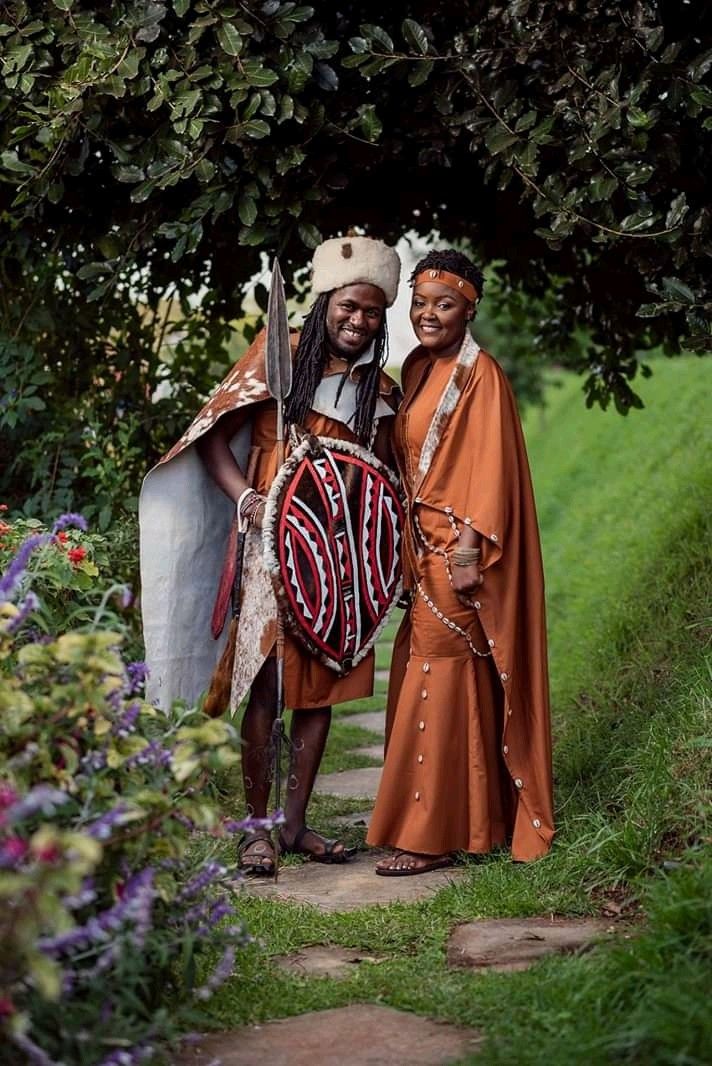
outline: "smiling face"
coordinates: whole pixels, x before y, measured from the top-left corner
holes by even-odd
[[[381,289],[371,284],[359,283],[338,288],[330,296],[327,307],[326,325],[329,347],[332,353],[351,362],[367,348],[376,336],[385,314],[385,295]]]
[[[441,356],[449,356],[458,352],[466,330],[468,321],[473,317],[474,305],[461,294],[448,286],[436,281],[419,282],[414,288],[410,312],[410,319],[420,344],[434,355]]]

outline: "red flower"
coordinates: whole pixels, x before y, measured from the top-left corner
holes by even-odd
[[[0,998],[0,1017],[8,1017],[12,1015],[17,1011],[11,999],[7,996],[4,996]]]
[[[33,849],[35,857],[41,862],[46,863],[54,863],[61,857],[62,853],[58,845],[51,843],[38,848]]]
[[[56,540],[60,542],[60,544],[64,544],[68,541],[68,536],[66,532],[61,531],[56,534]]]
[[[0,520],[0,534],[4,534],[10,532],[12,527],[8,524]]]
[[[8,505],[6,504],[0,504],[0,513],[4,512],[8,510]]]
[[[86,557],[87,551],[82,547],[78,547],[69,550],[67,554],[70,561],[75,565],[81,562]]]

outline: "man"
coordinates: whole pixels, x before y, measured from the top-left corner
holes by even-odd
[[[183,437],[146,479],[141,496],[142,600],[147,657],[152,674],[148,697],[165,706],[177,695],[193,701],[205,687],[220,648],[210,648],[210,612],[234,507],[247,527],[241,605],[232,677],[231,708],[234,712],[249,688],[250,693],[242,724],[244,789],[250,814],[265,818],[269,801],[272,727],[276,705],[276,604],[262,561],[258,534],[264,514],[264,500],[277,471],[276,406],[267,391],[264,368],[264,334],[259,335],[243,358],[233,368]],[[357,442],[371,448],[381,460],[390,463],[390,433],[399,393],[395,384],[381,369],[386,357],[386,310],[395,300],[401,264],[393,248],[365,236],[328,239],[313,253],[312,290],[317,297],[299,335],[293,334],[294,361],[292,389],[285,406],[285,421],[317,435]],[[373,689],[373,654],[364,659],[344,678],[336,675],[287,634],[284,651],[284,704],[292,709],[291,760],[280,848],[321,862],[340,863],[347,858],[343,843],[327,840],[306,825],[306,810],[327,738],[333,704],[370,695]],[[240,850],[240,867],[249,874],[271,876],[276,865],[273,844],[267,832],[249,837]],[[254,472],[248,484],[248,447]]]

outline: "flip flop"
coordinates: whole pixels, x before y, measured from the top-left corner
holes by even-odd
[[[376,866],[375,873],[380,876],[412,876],[425,873],[442,868],[450,867],[454,865],[454,860],[449,856],[439,856],[423,864],[413,868],[396,868],[390,869],[386,867],[380,868]],[[393,860],[405,854],[415,854],[398,851],[393,857]]]
[[[334,850],[339,841],[325,838],[305,824],[297,833],[291,845],[288,845],[280,831],[278,840],[281,854],[290,854],[306,856],[310,861],[326,864],[342,864],[355,855],[357,848],[343,848],[337,851]],[[318,853],[301,847],[303,839],[309,831],[324,841],[324,852]]]

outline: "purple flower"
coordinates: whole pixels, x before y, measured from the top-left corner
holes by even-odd
[[[123,814],[127,811],[126,804],[120,803],[117,806],[102,815],[85,828],[88,835],[97,840],[107,840],[111,835],[113,827],[120,822]]]
[[[132,702],[114,724],[112,732],[120,737],[124,738],[135,731],[136,723],[140,714],[140,704],[137,702]]]
[[[32,789],[29,793],[10,808],[8,812],[9,818],[12,822],[18,822],[33,816],[39,812],[47,816],[53,816],[56,807],[67,802],[69,798],[65,792],[48,786],[40,785]]]
[[[59,516],[53,525],[52,532],[53,535],[69,526],[74,526],[82,531],[86,532],[87,528],[87,523],[85,519],[81,514],[75,513],[66,513]]]
[[[92,878],[85,878],[79,892],[73,895],[65,896],[63,901],[68,910],[77,910],[95,901],[96,897],[96,892],[94,886],[94,882]]]
[[[170,763],[172,756],[172,750],[163,747],[157,740],[152,740],[141,750],[127,759],[125,763],[126,767],[143,766],[164,767]]]
[[[9,600],[18,587],[25,572],[30,556],[35,549],[48,542],[51,534],[33,534],[20,545],[7,570],[0,578],[0,602]]]
[[[37,944],[43,952],[52,956],[65,955],[108,942],[111,934],[119,933],[126,927],[131,928],[131,940],[135,947],[141,948],[151,927],[152,908],[155,894],[153,883],[154,871],[148,867],[131,877],[124,887],[121,899],[109,909],[89,919],[86,924],[57,935],[40,939]]]
[[[28,1062],[35,1066],[58,1066],[55,1062],[37,1045],[26,1035],[18,1032],[12,1034],[11,1038],[15,1045],[26,1055]]]
[[[218,863],[214,862],[207,862],[200,873],[185,885],[178,898],[181,901],[194,897],[210,884],[220,877],[224,876],[227,872],[225,867]]]
[[[133,594],[132,589],[127,584],[122,587],[120,598],[120,603],[122,608],[126,609],[131,606],[133,599]]]
[[[100,1066],[134,1066],[142,1062],[146,1062],[154,1056],[155,1050],[151,1044],[140,1044],[128,1049],[117,1050],[101,1061]]]
[[[141,690],[149,673],[146,663],[142,661],[128,662],[126,667],[131,694]]]
[[[195,992],[196,998],[203,1000],[209,999],[215,990],[231,976],[234,966],[236,953],[236,949],[234,945],[228,945],[225,950],[221,959],[213,972],[204,985]]]
[[[224,828],[228,833],[245,832],[249,833],[264,830],[271,831],[276,827],[284,824],[285,820],[284,812],[280,809],[267,817],[261,818],[250,816],[240,820],[228,819],[222,822]]]
[[[19,613],[8,622],[7,631],[12,634],[17,631],[27,619],[29,615],[37,609],[39,605],[39,600],[33,591],[29,591],[24,600],[19,607]]]

